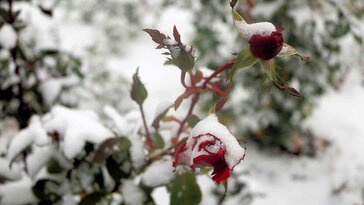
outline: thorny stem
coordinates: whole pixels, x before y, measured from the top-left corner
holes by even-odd
[[[142,105],[139,106],[139,107],[142,117],[144,127],[146,134],[146,139],[145,144],[151,148],[154,148],[154,146],[152,142],[148,126],[147,125],[145,114],[144,110]]]
[[[186,116],[182,121],[180,124],[179,128],[177,132],[176,139],[178,140],[180,135],[181,135],[182,132],[185,124],[188,120],[188,119],[191,115],[198,101],[200,94],[201,93],[195,93],[192,98],[192,101],[189,108],[188,112]]]
[[[183,131],[183,129],[188,120],[188,119],[191,115],[198,101],[200,94],[200,92],[198,92],[193,95],[191,104],[190,105],[188,112],[185,117],[180,124],[179,128],[176,135],[176,139],[178,140]],[[211,80],[216,77],[221,73],[232,68],[234,61],[229,61],[216,69],[205,81],[201,87],[204,89]],[[189,72],[191,80],[192,87],[196,87],[196,85],[195,80],[191,69]]]
[[[191,116],[196,105],[199,99],[201,92],[197,92],[193,94],[191,103],[188,111],[185,117],[180,123],[176,136],[178,142],[179,138],[183,131],[184,127],[187,122],[189,117]],[[234,61],[229,61],[216,69],[209,77],[205,79],[205,81],[201,87],[200,88],[204,89],[211,80],[216,77],[221,73],[232,68]],[[156,159],[157,159],[167,154],[171,154],[173,149],[175,149],[177,145],[173,145],[165,149],[160,153],[149,160],[150,163]],[[196,87],[196,83],[192,71],[188,71],[191,79],[191,87],[197,88]],[[181,80],[182,84],[185,88],[189,88],[188,87],[185,83],[185,78],[186,72],[182,72],[181,75]],[[144,117],[143,117],[143,121],[145,121]],[[142,110],[142,114],[143,116],[143,111]]]
[[[211,75],[207,78],[202,86],[202,88],[206,88],[207,84],[214,78],[216,77],[221,73],[227,70],[231,69],[234,63],[234,61],[230,61],[226,63],[217,68]]]

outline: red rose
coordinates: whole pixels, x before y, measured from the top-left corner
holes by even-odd
[[[264,36],[262,35],[254,35],[250,38],[249,42],[251,51],[255,57],[265,60],[268,60],[273,58],[278,55],[281,50],[282,50],[283,44],[283,37],[281,31],[274,31],[269,35]]]
[[[175,167],[180,164],[190,166],[193,170],[197,165],[213,167],[212,178],[215,182],[219,184],[230,176],[230,173],[233,169],[244,157],[245,153],[245,149],[240,146],[236,139],[225,126],[219,123],[215,115],[211,115],[205,119],[201,121],[193,128],[190,136],[185,143],[180,144],[175,153],[175,159],[172,165]]]

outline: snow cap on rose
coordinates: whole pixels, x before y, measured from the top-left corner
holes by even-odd
[[[182,165],[187,165],[193,169],[199,165],[213,167],[212,178],[215,182],[219,184],[229,178],[230,174],[233,169],[245,157],[245,148],[241,147],[236,139],[224,125],[218,122],[218,120],[216,116],[212,114],[205,119],[201,121],[193,128],[189,137],[185,142],[179,145],[176,151],[173,166]]]

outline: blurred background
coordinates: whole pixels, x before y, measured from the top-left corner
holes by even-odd
[[[134,164],[125,172],[125,161],[107,159],[106,168],[97,168],[88,160],[94,150],[93,144],[99,144],[102,138],[90,137],[91,133],[82,133],[81,153],[75,153],[76,158],[70,159],[74,149],[67,151],[65,147],[77,142],[58,140],[71,121],[77,130],[78,123],[94,119],[97,126],[103,126],[96,133],[103,129],[115,131],[111,121],[121,117],[128,122],[140,122],[137,106],[131,100],[129,92],[133,75],[138,67],[140,78],[148,90],[148,98],[145,104],[146,118],[151,122],[162,103],[173,102],[184,91],[179,82],[181,71],[170,65],[164,65],[165,58],[141,28],[154,28],[170,35],[175,24],[184,42],[193,45],[198,56],[197,67],[207,73],[232,58],[232,54],[247,45],[239,38],[231,20],[231,9],[227,0],[187,0],[183,1],[161,0],[0,0],[0,204],[77,204],[82,202],[86,204],[171,204],[170,196],[174,189],[167,183],[147,186],[143,181],[148,164],[144,162],[142,153],[140,166]],[[248,22],[269,21],[284,28],[284,41],[311,58],[307,64],[295,58],[281,58],[278,62],[284,70],[289,83],[300,91],[303,97],[295,98],[262,82],[264,76],[259,66],[237,73],[235,85],[228,102],[219,115],[220,120],[229,127],[247,149],[246,158],[234,171],[229,181],[227,196],[223,204],[272,205],[364,205],[364,199],[364,83],[363,53],[364,23],[364,0],[240,0],[237,9]],[[223,190],[206,175],[197,176],[197,183],[201,193],[199,200],[181,204],[217,204]],[[196,114],[203,119],[215,99],[207,95],[202,98]],[[39,124],[45,128],[52,141],[51,145],[42,145],[38,128]],[[162,137],[166,143],[171,140],[173,126],[166,123]],[[121,181],[125,184],[131,183],[130,190],[114,191],[115,184]],[[133,196],[144,200],[129,200],[122,194],[137,192],[143,190],[141,195]],[[183,102],[181,110],[169,112],[181,118],[188,106]],[[131,149],[126,158],[136,163],[138,154]],[[138,143],[131,138],[132,146]],[[127,135],[116,125],[122,135]],[[58,113],[67,113],[58,118]]]

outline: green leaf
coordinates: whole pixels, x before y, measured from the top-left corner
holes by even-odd
[[[268,77],[274,84],[278,89],[285,91],[291,95],[295,97],[299,97],[302,95],[294,88],[290,87],[286,81],[282,78],[278,68],[276,64],[275,63],[274,59],[270,59],[272,60],[261,60],[260,62],[264,70]]]
[[[120,182],[121,179],[124,179],[129,177],[131,173],[131,162],[127,160],[127,158],[123,160],[120,163],[119,160],[118,161],[117,156],[111,155],[113,156],[109,156],[106,160],[106,167],[110,175],[113,179],[116,182]],[[129,169],[125,169],[126,166],[122,166],[126,164],[123,163],[128,163],[130,164]]]
[[[193,114],[189,116],[187,120],[188,125],[192,128],[200,121],[200,118]]]
[[[132,88],[130,94],[131,92],[131,97],[137,104],[141,106],[144,102],[147,97],[148,94],[146,89],[144,85],[140,80],[138,73],[139,69],[138,68],[136,72],[133,76],[133,81]]]
[[[195,175],[191,173],[184,173],[184,174],[176,176],[175,178],[168,187],[168,189],[170,193],[170,204],[177,205],[197,205],[200,203],[201,199],[201,191],[198,184],[197,183]]]
[[[116,138],[111,138],[106,140],[100,145],[95,154],[93,160],[94,163],[102,163],[114,152],[128,152],[129,149],[131,145],[130,141],[126,138],[122,137],[118,137]]]
[[[236,71],[243,68],[247,68],[252,66],[257,62],[257,58],[253,55],[250,49],[250,47],[246,47],[238,53],[237,57],[234,64],[232,68],[229,72],[228,75],[228,79],[231,80],[232,80],[234,75]]]
[[[53,202],[55,202],[61,199],[60,186],[59,188],[60,184],[53,180],[44,179],[37,181],[35,185],[32,188],[32,190],[34,194],[40,201],[49,202],[49,204],[53,204]]]
[[[227,194],[228,188],[228,181],[226,180],[222,182],[222,184],[224,188],[224,192],[222,196],[219,201],[219,204],[223,204],[222,203],[225,199]]]
[[[107,198],[107,194],[103,192],[94,192],[90,194],[89,194],[82,199],[79,203],[79,205],[95,205],[102,201],[103,199],[104,201],[106,196]]]
[[[66,170],[58,163],[58,161],[53,158],[48,162],[47,167],[47,172],[51,174],[59,174],[63,172],[64,171]]]
[[[162,149],[164,148],[165,144],[165,143],[161,135],[157,132],[154,135],[153,133],[152,140],[153,144],[157,146],[157,148]]]
[[[239,21],[246,22],[240,14],[238,14],[234,9],[232,12],[233,21]]]
[[[152,123],[152,127],[156,128],[154,129],[157,130],[159,129],[159,124],[160,122],[167,113],[168,113],[169,109],[173,107],[173,105],[172,105],[168,107],[164,110],[157,116],[155,118]]]
[[[281,51],[277,56],[278,57],[282,57],[294,55],[298,56],[303,62],[307,62],[309,59],[309,57],[307,56],[305,56],[299,53],[291,46],[285,43],[284,43],[283,47]]]

